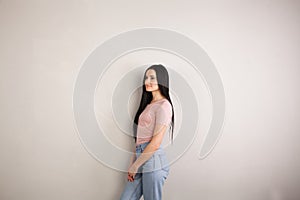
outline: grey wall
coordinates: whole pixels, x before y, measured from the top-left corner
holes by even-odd
[[[162,1],[113,1],[107,2],[83,0],[68,1],[0,0],[0,109],[0,199],[7,200],[24,199],[79,199],[94,200],[98,199],[117,200],[126,182],[124,173],[111,169],[97,161],[85,150],[78,136],[72,110],[72,95],[74,83],[83,61],[97,46],[110,37],[124,31],[144,27],[158,27],[170,29],[180,32],[196,41],[207,53],[214,63],[223,81],[226,97],[226,120],[222,135],[213,152],[204,160],[197,159],[199,150],[209,126],[211,112],[209,96],[201,79],[198,85],[203,89],[200,117],[202,125],[196,139],[190,149],[176,162],[171,167],[171,171],[164,188],[164,199],[247,200],[295,200],[300,198],[299,119],[299,71],[300,1]],[[162,61],[172,66],[188,67],[182,60],[166,53],[151,51],[146,51],[129,55],[114,63],[114,67],[122,66],[135,67],[154,60]],[[111,140],[122,143],[115,135],[111,135]],[[101,104],[97,103],[97,113],[101,113]],[[98,90],[97,98],[101,98],[101,94]]]

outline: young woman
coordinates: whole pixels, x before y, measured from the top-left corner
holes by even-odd
[[[143,85],[143,91],[140,105],[135,117],[133,127],[135,145],[129,168],[127,177],[128,181],[121,196],[121,200],[139,200],[143,196],[145,200],[162,200],[162,188],[169,173],[169,164],[162,146],[162,142],[164,135],[168,128],[172,128],[171,135],[173,141],[174,119],[174,111],[172,102],[169,95],[169,76],[166,68],[162,65],[153,65],[145,70]]]

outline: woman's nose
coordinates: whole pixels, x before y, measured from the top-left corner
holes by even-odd
[[[149,79],[145,79],[145,84],[149,84],[150,82],[150,80]]]

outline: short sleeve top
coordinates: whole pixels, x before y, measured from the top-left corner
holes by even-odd
[[[137,138],[136,145],[151,141],[155,128],[158,125],[164,125],[169,126],[172,119],[172,106],[170,102],[166,99],[162,99],[152,103],[148,104],[142,113],[140,114],[138,123],[137,132]]]

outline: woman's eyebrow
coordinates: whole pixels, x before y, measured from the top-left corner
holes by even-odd
[[[154,75],[150,75],[150,77],[156,77]],[[149,77],[147,75],[144,77]]]

